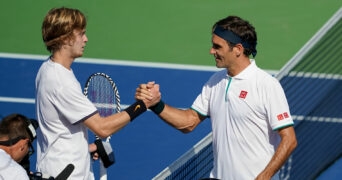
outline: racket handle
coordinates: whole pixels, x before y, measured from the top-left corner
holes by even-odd
[[[94,142],[97,147],[97,152],[99,155],[102,163],[103,162],[103,167],[107,168],[116,162],[115,161],[114,153],[111,146],[109,142],[104,142],[100,139],[98,139]]]

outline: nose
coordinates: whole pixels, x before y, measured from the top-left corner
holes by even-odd
[[[84,36],[84,41],[87,42],[88,42],[88,38],[85,34]]]
[[[210,54],[213,54],[211,55],[215,54],[215,50],[212,46],[210,49]]]

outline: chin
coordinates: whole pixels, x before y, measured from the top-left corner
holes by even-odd
[[[216,62],[216,67],[218,68],[222,68],[222,64],[221,66],[220,63]]]

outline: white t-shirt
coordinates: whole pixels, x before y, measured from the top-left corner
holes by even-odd
[[[37,138],[37,162],[36,167],[38,172],[40,172],[45,176],[51,176],[55,177],[71,162],[75,167],[69,179],[95,179],[92,171],[90,154],[89,153],[87,127],[81,122],[98,111],[95,106],[84,96],[82,89],[72,70],[69,70],[59,64],[47,59],[41,66],[36,78],[36,110],[39,127]]]
[[[29,178],[24,168],[11,158],[12,157],[8,154],[2,149],[0,149],[0,180],[29,180]]]
[[[254,179],[266,166],[272,157],[280,141],[279,133],[276,130],[283,127],[293,125],[293,121],[291,117],[287,101],[283,90],[279,82],[273,77],[256,66],[254,60],[251,60],[251,64],[237,76],[231,77],[227,75],[227,71],[223,70],[215,73],[203,87],[202,92],[193,103],[192,108],[202,115],[210,117],[212,125],[213,139],[214,167],[210,176],[216,178],[234,180]]]

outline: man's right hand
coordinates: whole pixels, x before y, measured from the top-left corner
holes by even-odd
[[[136,90],[135,98],[138,100],[142,100],[145,104],[147,108],[148,108],[155,105],[156,104],[161,100],[161,94],[159,90],[159,84],[155,84],[155,82],[149,82],[146,84],[140,84],[139,86]]]

